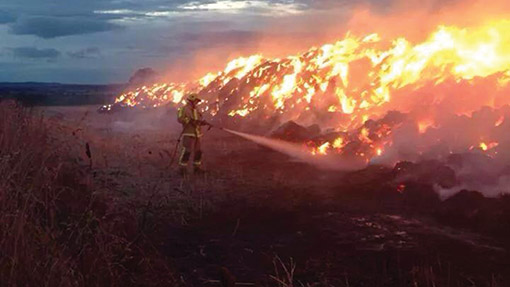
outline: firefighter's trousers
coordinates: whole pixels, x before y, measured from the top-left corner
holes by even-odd
[[[200,167],[201,163],[202,154],[201,145],[201,141],[200,137],[191,136],[187,135],[183,135],[181,142],[181,154],[179,160],[179,165],[185,167],[187,166],[193,150],[194,153],[193,160],[193,165],[196,167]]]

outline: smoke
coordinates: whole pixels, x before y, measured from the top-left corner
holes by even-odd
[[[134,108],[133,110],[126,110],[121,113],[116,114],[116,117],[109,122],[109,127],[113,132],[126,133],[137,133],[147,131],[167,131],[172,134],[178,133],[180,129],[179,123],[175,120],[177,117],[175,108],[160,108],[151,110],[151,112],[147,112],[143,110]],[[107,118],[111,120],[111,117]],[[99,123],[102,125],[105,123]]]
[[[395,37],[404,36],[412,41],[420,41],[434,29],[439,25],[469,27],[480,25],[492,19],[504,19],[508,17],[510,10],[510,2],[501,0],[489,1],[468,0],[464,1],[408,0],[396,0],[383,12],[371,8],[366,6],[360,6],[355,8],[349,21],[344,25],[348,27],[348,30],[354,33],[363,33],[376,32],[385,37]]]
[[[418,114],[408,114],[405,122],[393,128],[388,144],[384,146],[384,153],[380,156],[371,159],[370,164],[381,164],[392,167],[399,162],[406,161],[418,163],[432,161],[440,162],[443,166],[451,169],[455,174],[457,184],[447,188],[436,186],[436,190],[442,198],[447,198],[462,190],[476,190],[489,197],[496,197],[502,194],[510,193],[510,135],[507,131],[510,126],[510,106],[506,105],[499,108],[482,107],[467,115],[460,115],[450,112],[429,114],[429,123],[426,129],[420,131]]]
[[[506,175],[498,178],[497,182],[490,184],[482,184],[478,182],[471,180],[470,183],[462,183],[461,185],[450,188],[442,188],[439,186],[435,186],[435,190],[440,196],[443,200],[448,198],[454,195],[463,190],[472,190],[481,192],[484,196],[489,197],[496,197],[500,196],[504,194],[509,194],[510,192],[509,185],[510,187],[510,176]],[[478,177],[474,177],[473,179],[480,178]]]
[[[167,65],[164,72],[169,82],[196,80],[209,72],[223,70],[225,63],[238,57],[260,54],[267,58],[283,57],[305,51],[312,47],[335,42],[343,38],[347,32],[360,36],[376,32],[384,38],[405,37],[415,43],[421,42],[439,25],[454,25],[464,27],[476,26],[491,19],[507,19],[510,13],[510,2],[501,0],[489,1],[468,0],[464,1],[414,0],[410,1],[392,0],[379,4],[375,1],[313,1],[302,13],[277,17],[265,17],[256,22],[251,18],[241,21],[235,17],[221,19],[230,25],[204,29],[193,34],[187,33],[175,36],[184,43],[190,42],[190,37],[193,41],[193,46],[188,49],[191,53],[177,58]]]
[[[343,159],[337,156],[332,155],[319,157],[312,154],[301,145],[276,139],[272,139],[264,137],[235,131],[227,129],[223,130],[271,149],[316,166],[320,168],[326,169],[346,171],[352,171],[364,168],[366,164],[359,160],[351,160]]]

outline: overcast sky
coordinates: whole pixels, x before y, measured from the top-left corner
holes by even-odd
[[[337,23],[348,19],[353,6],[364,5],[382,13],[390,13],[393,1],[387,0],[215,0],[1,0],[0,8],[0,82],[13,81],[33,81],[75,83],[113,83],[126,82],[136,69],[149,66],[161,72],[180,60],[192,57],[195,52],[205,48],[217,47],[226,50],[253,45],[265,33],[285,33],[289,36],[304,37],[312,33],[320,33],[321,27],[328,24],[328,19]]]

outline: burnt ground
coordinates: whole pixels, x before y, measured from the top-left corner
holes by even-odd
[[[148,242],[169,261],[183,286],[220,286],[221,268],[227,268],[241,286],[510,286],[510,263],[507,250],[510,246],[507,234],[507,221],[501,223],[502,233],[486,227],[477,216],[457,216],[457,207],[448,209],[453,204],[440,201],[430,185],[408,181],[404,190],[399,187],[392,168],[373,166],[358,172],[343,172],[322,170],[217,130],[207,132],[203,141],[206,173],[182,178],[174,165],[168,168],[178,132],[177,128],[165,124],[137,126],[120,122],[116,115],[85,114],[86,108],[46,108],[46,114],[68,125],[73,132],[63,136],[76,142],[76,157],[85,166],[90,164],[90,179],[99,193],[116,199],[118,203],[137,210],[136,237]],[[84,143],[91,146],[92,162],[85,155]]]

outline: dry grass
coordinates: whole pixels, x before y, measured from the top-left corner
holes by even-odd
[[[140,213],[116,202],[107,192],[95,192],[87,165],[79,164],[80,160],[71,151],[76,149],[76,142],[70,142],[52,135],[61,133],[65,128],[23,108],[12,102],[1,102],[0,107],[0,279],[2,286],[120,286],[137,285],[172,286],[176,285],[165,259],[155,251],[141,238]]]
[[[188,233],[178,235],[186,247],[208,246],[230,251],[229,240],[222,246],[210,238],[223,238],[222,231],[210,231],[220,224],[234,224],[228,231],[228,237],[251,245],[264,251],[264,242],[258,244],[249,232],[259,231],[258,221],[252,226],[243,217],[245,210],[222,210],[224,202],[242,205],[244,199],[270,205],[271,209],[293,209],[298,201],[293,194],[269,197],[269,193],[293,189],[301,182],[286,179],[286,173],[262,172],[268,165],[257,166],[257,161],[241,161],[229,154],[247,154],[247,148],[237,141],[221,137],[211,142],[208,158],[216,164],[211,166],[212,172],[191,182],[184,182],[167,166],[175,139],[165,133],[142,134],[116,133],[102,128],[102,124],[88,130],[84,116],[72,121],[61,121],[49,119],[11,103],[0,103],[0,286],[193,286],[193,276],[206,274],[203,260],[208,259],[194,250],[189,252],[186,262],[178,264],[198,273],[184,272],[178,281],[168,259],[160,253],[171,254],[182,245],[162,244],[173,227],[186,225],[187,231],[203,231],[214,236],[201,238],[193,232],[190,242],[186,242]],[[327,262],[314,264],[315,256],[308,261],[292,248],[281,257],[274,257],[273,266],[250,271],[264,279],[265,286],[291,287],[341,286],[504,286],[501,276],[493,275],[489,282],[484,278],[466,276],[461,279],[447,263],[416,262],[411,265],[397,266],[385,259],[380,268],[371,268],[369,272],[358,269],[368,266],[353,260],[354,267],[342,271]],[[226,255],[234,257],[227,262],[211,261],[234,265],[246,255],[233,249]],[[221,217],[207,218],[211,215],[233,215],[227,221]],[[88,122],[107,120],[95,115]],[[219,280],[212,278],[208,281],[217,284]],[[364,255],[371,262],[377,260]]]
[[[291,287],[295,286],[294,279],[294,274],[296,267],[296,265],[292,258],[290,258],[288,266],[282,261],[280,257],[276,255],[273,259],[274,275],[270,275],[270,278],[276,282],[278,287]]]

